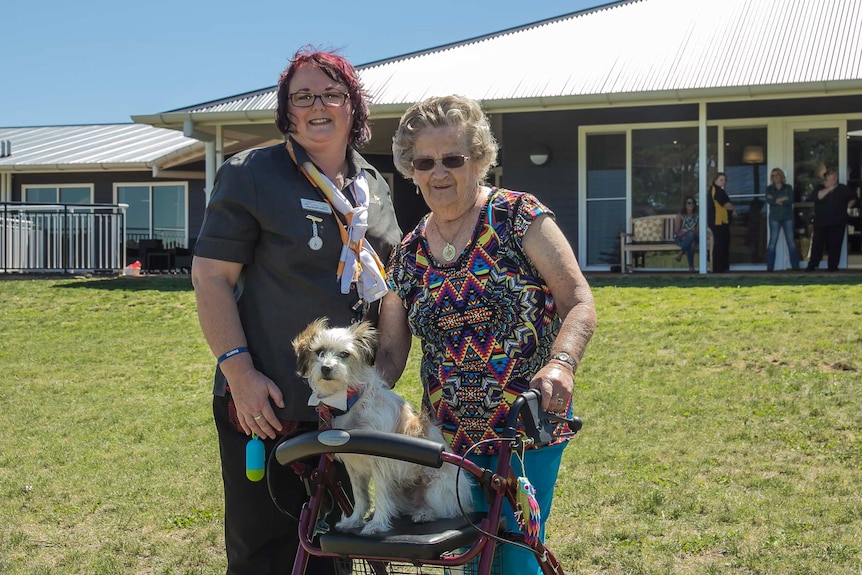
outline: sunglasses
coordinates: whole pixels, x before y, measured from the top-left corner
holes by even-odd
[[[688,205],[694,205],[694,202],[692,201],[686,201],[685,204]]]
[[[456,169],[462,167],[470,157],[461,155],[451,155],[442,157],[439,161],[446,169]],[[418,171],[428,171],[433,169],[439,160],[431,158],[420,158],[411,160],[412,167]]]

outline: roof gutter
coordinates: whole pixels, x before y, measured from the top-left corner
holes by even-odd
[[[189,111],[179,112],[171,112],[148,115],[135,115],[130,118],[136,123],[147,124],[160,127],[183,130],[186,121],[192,122],[194,126],[213,126],[223,124],[241,124],[274,122],[274,110],[269,109],[261,110],[218,112],[193,112]]]
[[[176,179],[185,180],[185,179],[192,180],[196,179],[203,180],[207,177],[205,171],[195,171],[173,170],[169,170],[163,169],[158,166],[154,166],[152,169],[152,177],[155,178]]]
[[[151,162],[135,163],[92,163],[70,164],[0,164],[0,171],[13,173],[36,172],[83,172],[106,171],[151,171],[156,166]]]
[[[705,100],[722,101],[745,99],[794,98],[830,95],[857,94],[862,87],[862,79],[798,83],[660,90],[647,92],[626,92],[530,97],[482,100],[483,109],[500,113],[599,108],[620,105],[632,106],[641,105],[662,105],[678,103],[697,103]],[[203,126],[273,122],[275,109],[261,109],[256,110],[217,112],[197,112],[189,111],[130,116],[134,122],[172,129],[183,130],[188,120],[194,127]],[[371,104],[370,109],[372,118],[399,118],[415,102],[405,101],[397,103]]]
[[[857,95],[862,86],[862,79],[849,81],[838,81],[773,85],[723,87],[700,89],[680,89],[649,92],[635,92],[554,97],[526,98],[503,100],[486,100],[481,103],[487,111],[504,112],[606,107],[621,105],[653,105],[687,103],[697,103],[707,100],[711,102],[768,99],[782,99],[844,95]]]

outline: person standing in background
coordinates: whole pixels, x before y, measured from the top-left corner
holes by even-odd
[[[718,172],[715,177],[708,193],[707,202],[707,223],[713,234],[713,259],[712,272],[717,273],[729,272],[730,232],[731,215],[736,216],[735,208],[725,190],[727,179],[726,173]]]
[[[814,212],[813,233],[810,257],[806,271],[815,271],[822,260],[824,247],[828,254],[828,271],[837,271],[848,218],[848,209],[854,206],[856,202],[855,194],[846,186],[838,183],[838,174],[836,169],[830,168],[824,172],[824,183],[817,187],[808,199],[814,204]]]
[[[787,184],[784,172],[779,168],[774,168],[771,173],[771,183],[766,190],[766,200],[769,207],[769,239],[767,249],[767,272],[774,270],[779,233],[783,232],[791,263],[791,269],[795,270],[799,268],[799,257],[795,242],[794,233],[793,188]]]

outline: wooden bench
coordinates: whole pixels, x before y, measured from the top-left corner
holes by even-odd
[[[630,219],[629,224],[629,232],[620,232],[620,271],[624,273],[629,269],[626,264],[626,254],[642,254],[648,252],[672,251],[677,252],[679,248],[674,241],[674,233],[676,214],[663,214]],[[711,249],[711,231],[707,230],[708,246],[708,254]]]

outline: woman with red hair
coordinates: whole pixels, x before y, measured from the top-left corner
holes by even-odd
[[[285,143],[238,153],[221,166],[196,246],[192,271],[201,328],[216,361],[213,407],[219,442],[225,498],[225,540],[229,575],[280,575],[291,571],[298,543],[296,520],[307,491],[292,469],[258,463],[257,473],[246,473],[246,448],[262,449],[265,462],[281,437],[298,430],[317,429],[318,415],[308,401],[310,390],[299,377],[290,342],[309,322],[326,315],[335,326],[363,319],[377,323],[371,304],[381,299],[388,289],[379,253],[385,258],[401,237],[385,178],[355,150],[370,140],[367,99],[351,64],[337,54],[304,48],[298,52],[278,80],[276,125],[285,136]],[[309,572],[328,575],[340,571],[330,558],[311,558]],[[258,482],[261,468],[270,476]]]

